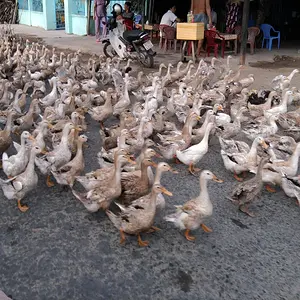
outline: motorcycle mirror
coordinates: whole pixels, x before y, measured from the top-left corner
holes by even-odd
[[[122,12],[122,6],[118,4],[114,4],[113,9],[113,11],[117,14],[121,14]]]

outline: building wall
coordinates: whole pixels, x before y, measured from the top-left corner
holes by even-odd
[[[19,8],[19,23],[25,25],[41,27],[47,30],[53,30],[57,29],[56,14],[56,0],[18,0]],[[87,33],[86,29],[87,19],[87,0],[64,0],[64,14],[65,30],[67,34],[86,35]],[[91,33],[95,32],[94,31],[94,23],[91,19]],[[93,2],[92,4],[92,15],[93,13]]]
[[[19,23],[22,24],[32,26],[41,27],[47,30],[56,29],[55,6],[55,2],[50,0],[18,0],[19,8]]]

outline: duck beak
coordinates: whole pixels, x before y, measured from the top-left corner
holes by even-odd
[[[153,162],[152,162],[151,166],[155,168],[157,168],[157,164]]]
[[[200,120],[201,118],[198,114],[197,116],[197,120]]]
[[[45,150],[43,150],[42,149],[41,154],[46,155],[49,153]]]
[[[51,131],[54,127],[53,125],[49,123],[48,126],[48,127]]]
[[[264,140],[261,144],[264,149],[268,149],[269,147],[265,141]]]
[[[30,140],[34,142],[37,140],[31,135],[29,137],[29,141]]]
[[[137,163],[130,158],[131,157],[127,157],[127,161],[132,164],[134,165]]]
[[[74,127],[75,131],[80,132],[84,131],[81,129],[83,128],[78,127]]]
[[[175,170],[174,170],[172,167],[169,171],[174,174],[178,174],[179,172]]]
[[[223,111],[223,106],[221,105],[218,106],[218,111]]]
[[[173,196],[173,194],[165,188],[163,186],[162,188],[162,193],[163,193],[169,196]]]
[[[155,157],[160,158],[162,158],[162,156],[158,153],[156,151]]]
[[[223,183],[223,180],[220,179],[214,175],[213,180],[214,181],[219,183]]]

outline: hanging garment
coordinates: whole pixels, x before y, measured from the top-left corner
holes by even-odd
[[[240,7],[239,3],[228,2],[226,6],[227,10],[226,21],[226,32],[232,32],[232,31],[237,24],[239,15]]]

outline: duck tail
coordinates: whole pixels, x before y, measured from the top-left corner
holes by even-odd
[[[116,215],[109,210],[106,210],[106,214],[110,220],[114,225],[116,228],[120,229],[121,227],[121,219]]]
[[[168,222],[176,223],[178,215],[178,213],[173,213],[175,214],[171,214],[164,217],[164,220]]]
[[[3,162],[7,160],[8,160],[8,156],[6,152],[3,152],[2,157],[2,162]]]

